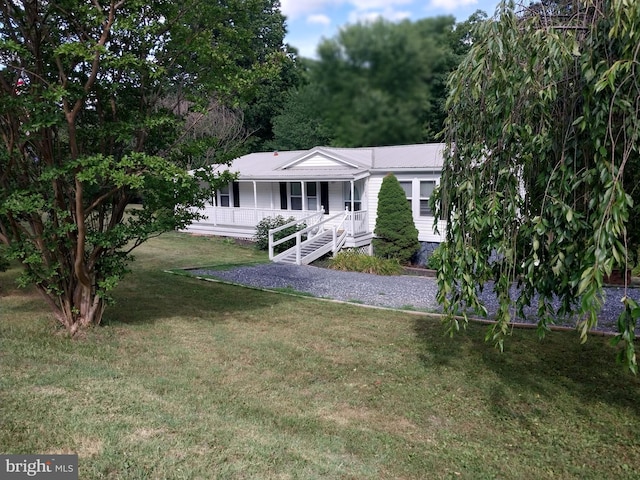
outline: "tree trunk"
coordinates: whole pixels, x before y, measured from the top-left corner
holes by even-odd
[[[58,296],[48,291],[41,286],[37,286],[39,290],[53,309],[57,320],[62,324],[70,335],[73,336],[81,330],[85,329],[93,325],[100,325],[106,305],[104,299],[96,293],[95,287],[91,286],[85,286],[76,280],[74,289],[71,289]]]

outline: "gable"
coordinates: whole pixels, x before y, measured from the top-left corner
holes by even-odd
[[[318,149],[314,149],[298,158],[281,166],[280,170],[313,169],[323,168],[334,169],[361,169],[362,166],[354,162],[352,162],[333,153]]]
[[[347,166],[342,162],[338,161],[334,159],[321,154],[316,154],[312,156],[297,162],[285,168],[293,168],[291,169],[303,168],[334,167],[342,167]]]

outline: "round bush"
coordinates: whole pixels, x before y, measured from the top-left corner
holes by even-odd
[[[294,216],[285,219],[281,214],[275,217],[266,217],[257,224],[255,237],[256,247],[261,250],[268,250],[269,246],[269,230],[275,228],[282,226],[295,220]],[[302,223],[294,225],[274,234],[274,240],[279,240],[307,227]],[[280,253],[294,246],[295,244],[295,239],[290,240],[274,247],[274,253]]]

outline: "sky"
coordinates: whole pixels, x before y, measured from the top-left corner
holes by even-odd
[[[406,19],[413,21],[423,18],[444,15],[453,15],[458,22],[464,21],[478,9],[485,11],[491,18],[500,0],[281,0],[281,11],[287,18],[286,22],[288,33],[284,41],[298,49],[299,55],[316,59],[316,47],[322,38],[333,38],[343,26],[361,21],[373,20],[381,17],[391,21],[400,21]]]

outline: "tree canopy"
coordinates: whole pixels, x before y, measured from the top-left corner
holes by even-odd
[[[330,145],[348,147],[408,144],[434,140],[436,135],[443,127],[447,77],[470,46],[470,25],[482,20],[484,15],[479,12],[458,28],[453,17],[447,16],[395,23],[383,20],[350,25],[344,28],[333,38],[325,40],[318,47],[319,60],[308,63],[303,79],[306,83],[289,94],[281,115],[274,120],[274,149],[310,148],[325,138]]]
[[[131,251],[150,236],[188,224],[196,215],[191,207],[201,205],[206,195],[200,173],[190,177],[184,167],[203,154],[218,162],[214,151],[220,131],[193,133],[212,119],[216,110],[232,112],[243,99],[251,98],[257,82],[276,77],[287,60],[282,47],[266,37],[282,38],[276,27],[283,22],[275,0],[230,0],[222,2],[139,0],[82,1],[72,0],[24,1],[6,0],[0,6],[0,241],[26,268],[21,282],[34,284],[50,304],[57,319],[72,335],[80,328],[100,322],[111,291],[127,269]],[[143,196],[143,208],[124,212],[131,199]],[[211,182],[230,180],[227,173]]]
[[[637,260],[640,214],[640,156],[638,151],[640,128],[640,3],[620,0],[547,0],[524,7],[503,0],[494,18],[480,24],[470,51],[450,79],[445,136],[448,147],[441,186],[434,199],[437,216],[447,220],[446,245],[439,277],[439,300],[448,314],[467,314],[465,307],[482,314],[487,312],[477,293],[491,279],[500,304],[496,323],[486,337],[502,346],[514,316],[523,316],[523,306],[536,305],[539,331],[542,336],[557,316],[576,313],[583,342],[598,320],[605,279],[615,268],[626,269]],[[606,301],[623,302],[624,309],[618,322],[619,357],[635,372],[634,332],[640,309],[626,293],[627,284],[621,297]],[[450,330],[458,330],[460,323],[451,316]],[[510,289],[516,279],[521,289]],[[562,306],[553,308],[556,297]]]

